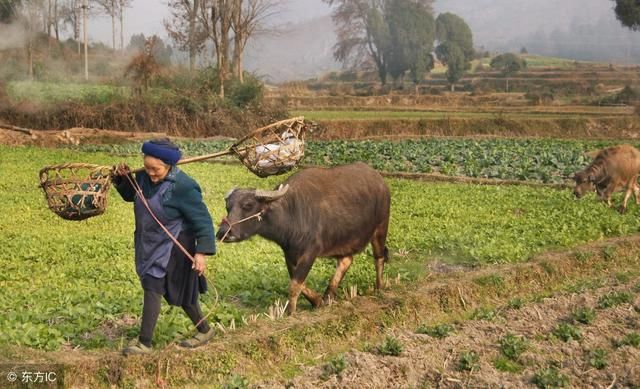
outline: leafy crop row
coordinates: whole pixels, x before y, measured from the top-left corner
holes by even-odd
[[[142,296],[133,263],[133,215],[131,203],[124,203],[112,189],[107,213],[81,222],[64,221],[48,210],[37,183],[39,170],[44,166],[65,162],[112,164],[124,160],[134,167],[142,165],[139,157],[118,157],[107,153],[0,146],[0,244],[3,248],[0,259],[0,352],[5,345],[22,345],[42,349],[56,349],[64,345],[88,348],[105,347],[116,348],[137,332]],[[545,188],[485,186],[417,182],[399,179],[388,179],[392,194],[392,209],[388,245],[392,258],[384,272],[389,278],[414,279],[425,262],[437,257],[446,261],[482,263],[523,261],[536,252],[637,232],[640,227],[640,207],[631,205],[627,214],[621,215],[590,197],[575,202],[569,190],[560,191]],[[208,278],[219,294],[211,293],[203,298],[203,309],[211,319],[228,326],[232,320],[239,326],[243,315],[264,311],[277,299],[287,298],[288,277],[281,250],[274,244],[258,237],[244,243],[219,245],[217,255],[208,260]],[[192,164],[182,167],[202,185],[206,203],[216,222],[225,214],[223,195],[232,187],[273,188],[286,177],[257,178],[241,166],[201,164]],[[154,341],[162,345],[191,330],[191,324],[181,311],[164,305]],[[365,294],[372,287],[375,276],[369,247],[368,254],[358,255],[341,286],[356,285]],[[322,291],[334,269],[335,261],[319,259],[310,274],[309,287]]]
[[[435,172],[450,176],[459,176],[530,181],[546,183],[562,183],[567,181],[570,174],[584,168],[592,159],[584,154],[613,144],[611,141],[574,141],[552,140],[500,139],[424,139],[420,140],[384,141],[308,141],[306,147],[305,163],[315,165],[335,165],[360,161],[366,162],[378,170],[393,172],[428,173]],[[182,142],[181,145],[186,155],[200,155],[224,150],[231,143],[220,141],[204,141],[202,142]],[[84,150],[99,150],[122,154],[138,153],[139,145],[84,146]]]

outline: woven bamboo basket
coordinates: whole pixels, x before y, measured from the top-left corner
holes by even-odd
[[[44,167],[40,172],[40,184],[45,193],[49,209],[66,220],[82,220],[102,214],[105,210],[107,205],[107,196],[111,182],[110,177],[111,167],[80,163],[68,163]]]
[[[305,143],[304,141],[305,133],[309,126],[302,116],[291,119],[280,121],[256,130],[234,143],[230,148],[247,168],[259,177],[265,177],[288,172],[300,162],[304,156]]]

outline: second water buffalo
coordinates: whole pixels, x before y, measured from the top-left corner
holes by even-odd
[[[620,212],[625,212],[628,200],[633,192],[637,204],[638,202],[638,191],[640,190],[637,183],[637,179],[640,172],[640,151],[629,145],[618,145],[620,146],[609,147],[598,152],[591,164],[581,171],[574,173],[573,177],[575,181],[574,194],[578,198],[589,192],[596,191],[599,198],[605,201],[611,206],[611,197],[614,192],[620,189],[626,189],[623,203],[620,208]]]

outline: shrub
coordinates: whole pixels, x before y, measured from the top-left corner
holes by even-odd
[[[453,330],[452,326],[448,324],[439,324],[431,327],[421,326],[417,328],[416,332],[420,334],[425,334],[435,338],[441,339],[446,337],[450,335]]]
[[[465,351],[460,354],[458,366],[461,371],[466,371],[477,370],[479,363],[479,358],[478,354],[474,351],[467,352]]]
[[[382,355],[386,355],[397,356],[401,354],[404,348],[402,344],[399,340],[392,336],[387,336],[381,345],[378,346],[377,351]]]
[[[519,359],[520,355],[527,350],[528,346],[526,338],[512,334],[508,334],[499,340],[500,350],[503,355],[508,358],[515,361]]]
[[[344,370],[347,366],[347,363],[345,359],[343,354],[330,359],[327,364],[322,367],[323,371],[320,377],[321,379],[326,380],[333,375],[340,375]]]
[[[618,345],[621,346],[626,345],[631,346],[636,348],[640,348],[640,333],[635,332],[631,332],[633,333],[628,334],[620,341]]]
[[[593,309],[586,307],[582,307],[577,309],[572,312],[572,319],[576,322],[578,322],[584,324],[590,324],[595,318],[595,313]]]
[[[515,373],[519,373],[523,370],[523,366],[517,362],[510,359],[504,356],[499,356],[494,362],[494,366],[497,370],[505,372]]]
[[[562,323],[556,327],[553,332],[554,335],[565,342],[572,340],[578,340],[582,338],[581,332],[578,328],[570,324]]]
[[[607,358],[607,354],[606,350],[600,349],[595,349],[590,352],[589,358],[589,362],[590,366],[600,370],[608,366]]]
[[[630,303],[632,298],[631,294],[626,292],[613,292],[608,294],[601,296],[599,300],[598,307],[603,309],[606,308],[610,308],[622,304],[626,303]]]
[[[569,383],[569,378],[561,373],[560,373],[558,369],[554,367],[546,368],[539,371],[534,375],[533,379],[533,383],[540,388],[546,389],[549,388],[559,388],[567,386]]]
[[[263,94],[263,83],[255,77],[250,75],[245,75],[244,83],[241,83],[237,80],[233,80],[230,85],[227,96],[226,96],[233,105],[240,108],[244,108],[253,104],[258,104],[262,102]]]

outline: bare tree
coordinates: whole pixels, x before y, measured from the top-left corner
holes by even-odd
[[[235,0],[203,0],[200,19],[206,33],[207,37],[211,39],[214,47],[217,64],[218,78],[220,91],[218,95],[224,99],[224,83],[229,73],[229,39],[231,27],[233,12],[232,12]]]
[[[243,81],[243,53],[249,39],[259,33],[267,31],[266,20],[276,15],[280,10],[281,1],[277,0],[234,0],[232,11],[231,27],[234,34],[234,46],[232,66],[235,77],[242,83]]]
[[[26,36],[26,41],[25,45],[29,78],[33,79],[34,75],[34,69],[35,41],[36,35],[40,28],[38,27],[45,16],[46,12],[46,8],[44,0],[23,0],[19,6],[19,19],[25,28]]]
[[[189,56],[189,66],[192,71],[195,69],[196,57],[198,53],[202,51],[206,35],[198,18],[200,14],[201,0],[171,0],[169,4],[171,15],[171,20],[165,20],[164,25],[171,39],[177,44],[179,49],[188,52]]]
[[[116,48],[116,17],[118,16],[120,3],[116,0],[96,0],[96,2],[103,11],[111,18],[112,30],[112,48],[115,52]]]
[[[62,28],[64,30],[68,24],[73,33],[73,38],[77,43],[77,51],[80,55],[80,35],[81,17],[80,13],[82,0],[65,0],[64,4],[61,7],[59,12]]]
[[[130,7],[133,0],[118,0],[118,10],[120,25],[120,46],[121,54],[124,55],[125,46],[124,45],[124,9]]]

